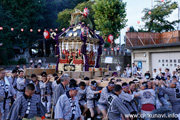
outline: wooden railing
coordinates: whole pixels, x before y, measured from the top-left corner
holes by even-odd
[[[170,31],[172,32],[156,33],[140,32],[127,32],[126,35],[126,46],[127,48],[132,47],[141,46],[152,45],[163,44],[178,43],[180,42],[180,31]]]

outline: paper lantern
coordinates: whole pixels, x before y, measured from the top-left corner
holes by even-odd
[[[120,34],[117,34],[117,38],[119,35]]]
[[[45,39],[49,39],[50,37],[50,33],[47,31],[46,30],[43,34]]]
[[[140,21],[137,21],[137,24],[140,24]]]
[[[33,32],[33,29],[30,29],[30,32]]]
[[[163,2],[164,2],[164,0],[160,0]]]
[[[108,37],[108,41],[110,44],[113,40],[113,35],[109,35]]]
[[[65,31],[65,28],[62,28],[62,31]]]
[[[40,30],[42,29],[38,29],[38,32],[42,31]]]
[[[25,30],[22,28],[21,31],[22,32]]]
[[[149,11],[148,14],[151,15],[151,11]]]
[[[88,8],[84,8],[83,14],[86,18],[87,17],[89,13],[89,9]]]
[[[14,28],[11,28],[11,31],[14,31]]]
[[[0,27],[0,30],[3,30],[3,27]]]

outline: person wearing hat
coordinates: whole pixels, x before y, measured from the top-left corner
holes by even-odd
[[[137,110],[138,112],[137,107],[135,103],[134,96],[135,95],[131,94],[129,87],[129,84],[125,82],[123,83],[122,84],[122,91],[120,95],[119,96],[122,100],[123,103],[127,108],[131,114],[137,114]]]
[[[55,109],[55,119],[64,120],[76,120],[80,118],[81,116],[81,110],[80,110],[78,98],[76,96],[78,92],[79,87],[78,86],[78,85],[74,83],[70,83],[69,87],[69,91],[68,91],[64,94],[60,96],[56,104]]]
[[[156,95],[154,90],[152,89],[148,89],[148,85],[147,82],[143,82],[141,85],[141,91],[139,91],[136,95],[135,93],[134,97],[139,97],[140,99],[140,101],[142,105],[141,110],[141,114],[146,117],[144,118],[146,119],[150,119],[148,118],[150,117],[144,115],[151,114],[154,109],[155,109],[155,105]]]
[[[9,104],[11,100],[10,97],[13,96],[15,100],[16,94],[16,92],[13,87],[9,82],[8,78],[5,76],[5,72],[4,69],[1,69],[0,72],[0,108],[2,115],[2,119],[0,120],[6,120],[7,115],[9,111]]]
[[[106,117],[107,111],[107,96],[109,96],[112,92],[114,88],[115,85],[114,82],[110,81],[108,84],[108,86],[104,87],[101,92],[100,98],[97,104],[99,105],[97,105],[99,109],[102,113],[103,115],[103,119],[107,118]]]
[[[90,85],[87,89],[86,95],[87,103],[87,107],[89,108],[91,115],[91,120],[93,120],[95,116],[94,111],[94,107],[97,111],[99,115],[100,113],[100,111],[97,106],[97,100],[96,100],[98,96],[97,95],[102,92],[100,91],[96,91],[97,83],[96,81],[91,81],[91,87]]]

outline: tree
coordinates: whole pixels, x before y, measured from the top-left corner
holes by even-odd
[[[59,29],[66,28],[70,26],[71,14],[71,13],[75,12],[75,9],[78,9],[83,12],[83,11],[86,6],[89,10],[90,11],[87,19],[83,20],[83,22],[85,22],[87,24],[91,24],[92,28],[93,29],[95,25],[94,20],[94,16],[93,18],[94,13],[94,9],[93,11],[92,6],[94,3],[93,1],[86,1],[88,2],[84,2],[79,4],[73,9],[66,9],[58,13],[58,17],[57,21],[59,24]]]
[[[101,31],[101,35],[108,36],[110,34],[111,34],[116,38],[118,37],[117,34],[119,35],[119,31],[126,26],[127,19],[126,18],[126,11],[125,9],[126,5],[127,4],[119,0],[95,0],[95,4],[93,5],[93,9],[95,13],[94,16],[96,26],[97,30]]]
[[[145,13],[143,17],[142,16],[142,21],[145,22],[145,29],[149,32],[166,32],[170,31],[175,30],[174,26],[180,21],[176,20],[175,20],[171,22],[168,20],[167,19],[173,11],[177,8],[178,8],[178,6],[177,2],[169,1],[171,0],[167,0],[163,2],[159,1],[155,1],[158,3],[151,9],[146,8],[142,11]],[[149,11],[151,11],[151,14],[149,14]]]

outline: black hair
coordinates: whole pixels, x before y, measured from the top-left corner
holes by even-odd
[[[91,81],[91,85],[97,84],[97,82],[95,81]]]
[[[113,83],[115,82],[111,81],[107,84],[115,84]]]
[[[110,82],[111,82],[116,79],[112,78],[111,77]]]
[[[134,84],[136,83],[134,81],[130,81],[129,84],[129,85]]]
[[[151,81],[155,80],[153,79],[155,78],[150,78]]]
[[[90,80],[89,77],[84,77],[84,80]]]
[[[70,83],[69,86],[69,88],[77,87],[79,86],[75,83]]]
[[[85,82],[80,82],[79,84],[79,88],[81,86],[86,86]]]
[[[32,74],[31,77],[31,78],[36,77],[37,77],[36,74]]]
[[[143,82],[142,85],[146,87],[144,88],[148,88],[148,86],[147,82]]]
[[[137,79],[133,79],[133,81],[139,81]]]
[[[17,70],[13,69],[15,70],[12,70],[12,73],[17,73]]]
[[[121,84],[123,85],[121,86],[125,86],[129,85],[125,82]]]
[[[172,78],[178,78],[176,76],[172,76]]]
[[[37,68],[39,66],[35,65],[34,64],[34,68]]]
[[[46,75],[47,77],[47,73],[45,72],[43,72],[42,71],[41,76]]]
[[[70,79],[69,85],[70,84],[74,84],[72,83],[77,84],[77,81],[74,79]]]
[[[122,88],[120,85],[115,85],[114,90],[116,92],[118,92],[123,89]]]
[[[54,79],[55,81],[60,77],[55,77]]]
[[[170,75],[167,75],[167,77],[170,77]]]
[[[31,91],[35,90],[35,88],[34,84],[31,83],[27,84],[26,89],[27,90],[31,90]]]
[[[20,69],[19,74],[22,72],[25,72],[21,70]]]
[[[59,75],[58,74],[55,73],[51,76],[55,77]]]

